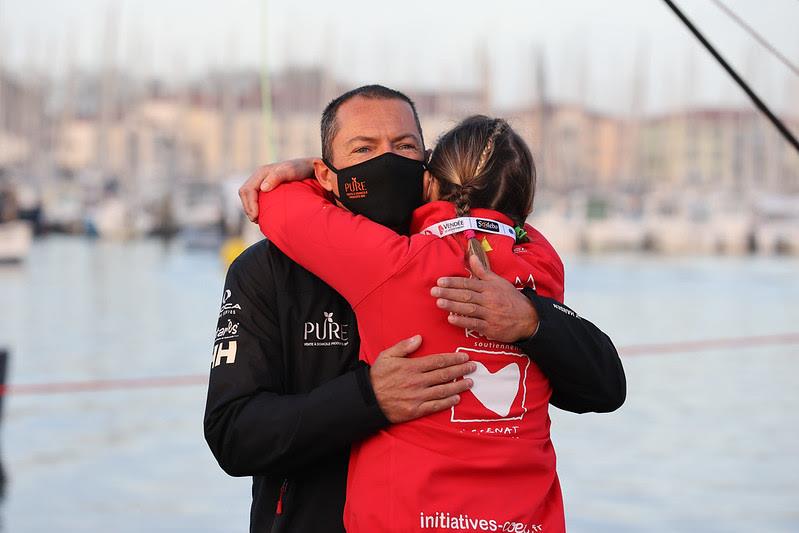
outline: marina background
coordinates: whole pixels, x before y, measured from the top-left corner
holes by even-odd
[[[166,247],[154,239],[125,242],[90,240],[73,236],[51,236],[37,240],[25,268],[0,270],[0,334],[12,352],[11,385],[50,384],[37,392],[7,395],[2,433],[2,457],[9,479],[0,517],[8,532],[91,531],[220,532],[247,531],[250,479],[226,477],[202,440],[202,414],[206,389],[201,379],[207,375],[224,272],[214,251],[187,251],[176,243]],[[628,401],[617,413],[574,415],[552,408],[552,433],[564,495],[569,531],[577,533],[794,532],[798,525],[799,412],[798,287],[796,258],[659,257],[619,254],[610,256],[564,256],[567,280],[566,303],[602,326],[620,348],[628,380]],[[97,384],[122,378],[140,379],[168,386],[98,388]],[[88,391],[52,393],[57,384],[89,383]],[[771,336],[793,332],[793,343],[767,342]],[[682,343],[709,339],[727,339],[704,347]],[[759,343],[735,343],[741,337],[760,337]],[[200,376],[196,382],[180,382],[175,376]],[[651,345],[670,344],[671,350],[661,351]]]
[[[416,101],[429,144],[468,113],[505,115],[531,145],[539,172],[539,194],[532,220],[564,252],[650,251],[668,254],[798,254],[799,242],[799,155],[750,104],[660,2],[617,0],[604,6],[588,2],[505,2],[483,20],[477,11],[451,16],[457,5],[450,1],[431,7],[413,1],[387,22],[377,9],[366,17],[359,41],[343,28],[356,4],[345,2],[334,9],[316,3],[289,8],[278,2],[238,1],[224,8],[177,0],[159,9],[155,3],[86,0],[83,9],[67,10],[52,0],[4,1],[0,6],[0,105],[0,218],[6,222],[0,257],[23,256],[31,234],[17,219],[30,220],[34,231],[89,235],[116,239],[177,235],[191,246],[218,246],[227,237],[241,235],[244,226],[235,191],[246,176],[262,163],[319,153],[319,112],[331,98],[360,83],[383,82],[406,91]],[[709,34],[791,130],[799,130],[799,79],[708,0],[685,7],[713,32]],[[799,57],[799,47],[790,27],[796,4],[780,0],[755,8],[743,2],[731,3],[788,57]],[[413,36],[439,22],[428,43]],[[554,34],[549,20],[561,24]],[[526,15],[527,27],[515,20]],[[52,25],[59,14],[65,23]]]
[[[226,264],[240,248],[260,237],[242,213],[235,191],[252,170],[265,162],[319,153],[319,114],[329,99],[361,83],[380,82],[407,92],[418,104],[427,143],[468,113],[505,115],[532,146],[540,176],[532,220],[564,255],[567,303],[608,332],[622,352],[629,383],[628,403],[611,415],[573,415],[553,409],[553,430],[570,532],[794,531],[798,529],[799,391],[799,156],[747,102],[659,1],[498,2],[490,10],[478,3],[408,1],[395,11],[352,1],[296,4],[247,0],[219,2],[0,0],[0,347],[10,352],[0,451],[8,480],[0,516],[5,531],[246,531],[250,481],[226,477],[201,439],[205,383]],[[794,132],[799,134],[799,79],[756,44],[708,0],[683,6]],[[725,1],[796,63],[799,50],[793,27],[799,8],[792,0],[760,4]]]

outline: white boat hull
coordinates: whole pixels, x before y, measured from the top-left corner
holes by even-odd
[[[12,221],[10,222],[0,223],[0,263],[16,263],[24,261],[28,256],[32,244],[33,234],[33,230],[30,224],[24,221]]]

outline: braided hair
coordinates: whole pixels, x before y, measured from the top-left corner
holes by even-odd
[[[428,167],[439,186],[440,199],[453,203],[458,217],[469,216],[471,208],[487,208],[502,212],[511,218],[516,225],[522,225],[532,209],[535,181],[535,169],[532,157],[525,143],[504,119],[476,115],[466,119],[440,138],[432,155]],[[482,245],[472,234],[467,237],[466,261],[472,255],[476,255],[486,269],[490,269],[488,258]]]

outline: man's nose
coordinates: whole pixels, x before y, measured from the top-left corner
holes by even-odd
[[[389,152],[397,154],[398,152],[394,144],[387,140],[383,140],[378,147],[378,155],[382,155]]]

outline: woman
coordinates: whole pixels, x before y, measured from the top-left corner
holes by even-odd
[[[519,287],[530,286],[543,295],[562,301],[563,273],[561,261],[546,239],[523,222],[532,210],[535,184],[534,162],[526,145],[504,120],[477,116],[469,118],[441,137],[424,174],[423,189],[427,203],[413,212],[410,238],[335,206],[317,182],[307,181],[283,185],[261,197],[260,222],[263,232],[292,259],[320,277],[345,297],[356,311],[361,339],[361,358],[371,363],[377,349],[421,331],[424,343],[416,354],[458,351],[467,352],[475,365],[472,389],[449,411],[390,427],[352,449],[344,521],[349,532],[454,530],[473,531],[564,531],[561,495],[549,433],[548,402],[552,389],[536,365],[515,346],[494,342],[466,329],[453,327],[428,293],[439,277],[463,275],[471,255]],[[360,195],[369,194],[353,180],[350,188]],[[401,157],[388,153],[378,157]]]

